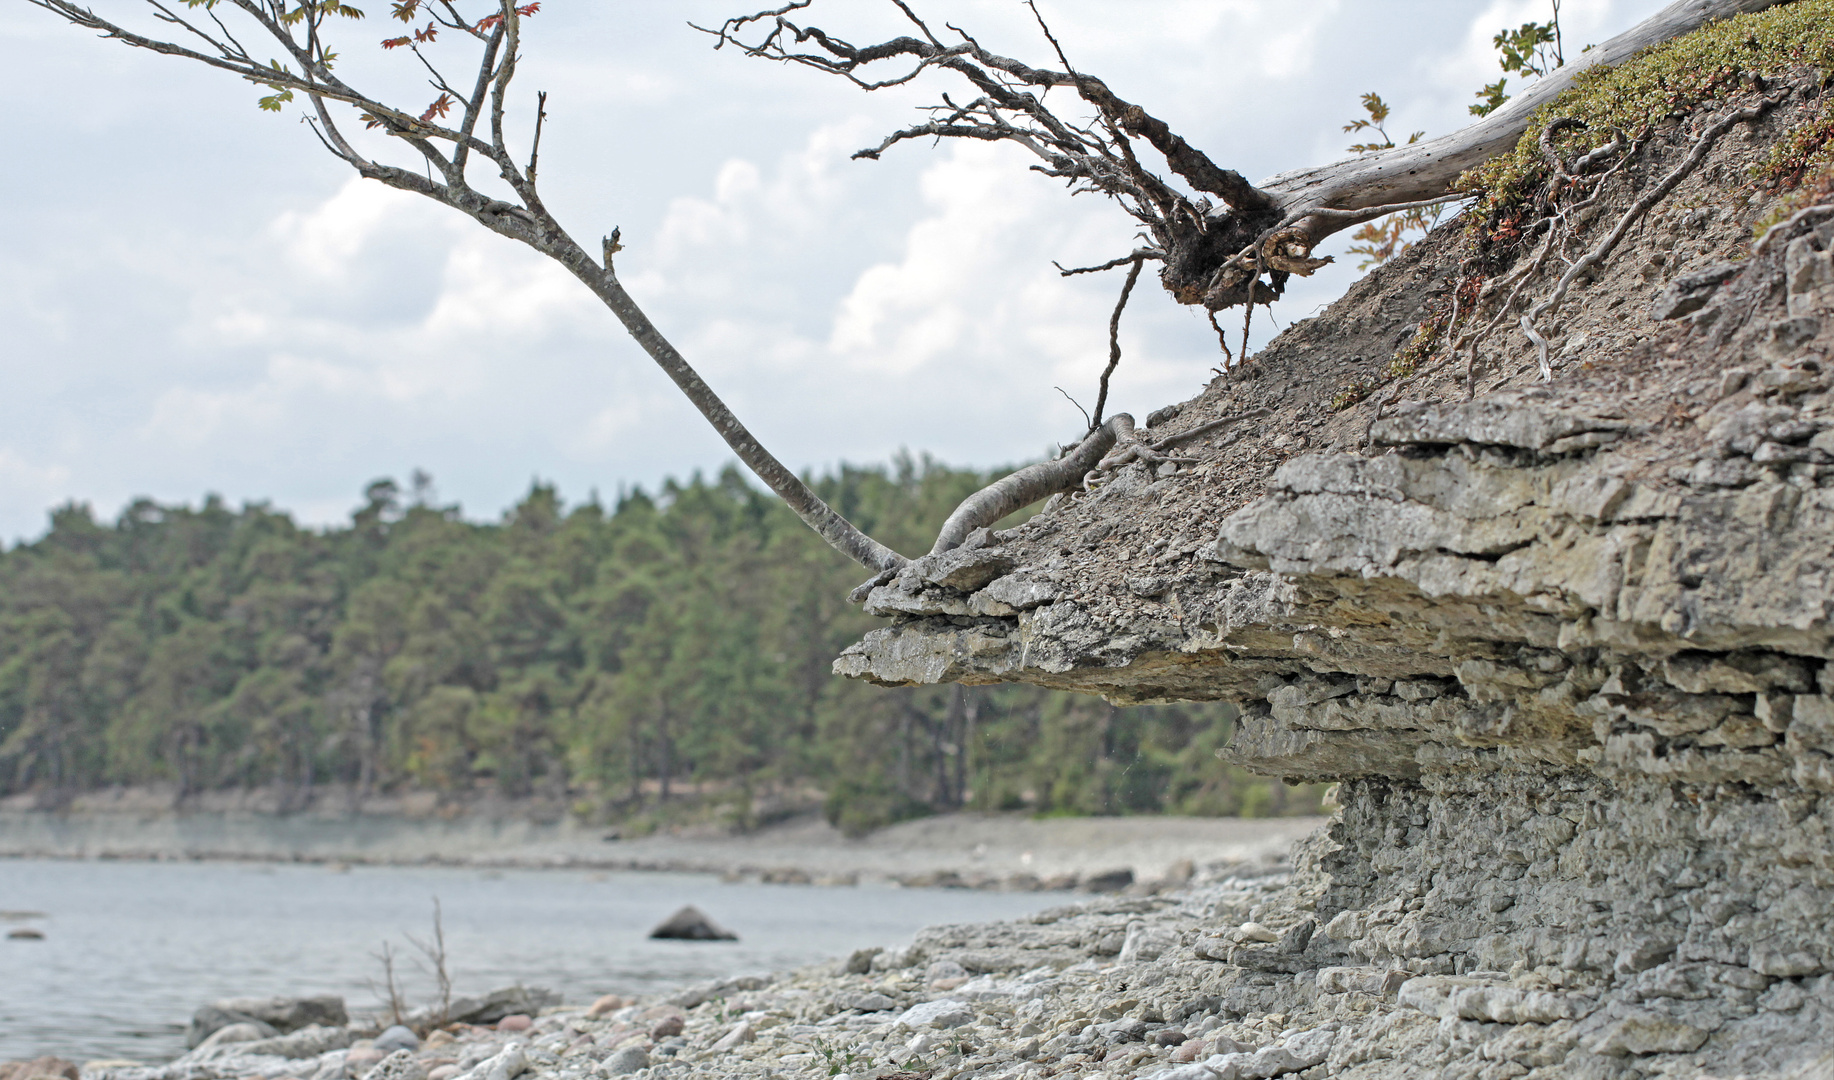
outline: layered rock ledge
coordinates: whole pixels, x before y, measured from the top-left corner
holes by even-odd
[[[1531,344],[1519,335],[1468,376],[1459,362],[1419,374],[1392,408],[1341,407],[1358,380],[1379,378],[1469,279],[1470,240],[1446,228],[1191,401],[1153,415],[1151,438],[1190,433],[1191,467],[1133,467],[1017,528],[913,565],[866,601],[889,621],[837,661],[837,671],[885,683],[1024,681],[1103,694],[1116,702],[1229,698],[1244,708],[1228,759],[1294,781],[1336,781],[1339,811],[1294,885],[1258,921],[1279,943],[1210,950],[1232,973],[1228,1011],[1279,1014],[1295,1029],[1339,1024],[1327,1076],[1834,1076],[1834,602],[1834,223],[1834,210],[1798,215],[1754,248],[1752,226],[1773,208],[1743,180],[1768,146],[1821,105],[1819,76],[1744,136],[1722,143],[1547,326],[1557,377],[1542,385]],[[1610,227],[1688,144],[1678,131],[1637,166],[1582,240]]]

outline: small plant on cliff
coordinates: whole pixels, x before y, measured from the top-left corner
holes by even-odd
[[[1560,21],[1560,0],[1551,0],[1552,14],[1548,23],[1526,22],[1516,29],[1499,31],[1493,40],[1505,77],[1477,92],[1480,102],[1469,109],[1471,115],[1487,116],[1510,100],[1505,90],[1508,74],[1538,79],[1565,65]],[[1359,270],[1379,265],[1410,247],[1409,235],[1427,233],[1439,222],[1444,205],[1429,207],[1416,207],[1361,226],[1351,237],[1354,242],[1347,253],[1363,256]],[[1344,126],[1345,133],[1372,131],[1383,140],[1353,144],[1347,149],[1359,155],[1396,147],[1384,128],[1391,109],[1375,91],[1364,94],[1360,102],[1367,115]],[[1406,141],[1410,145],[1418,142],[1426,132],[1416,130]]]
[[[1616,67],[1592,67],[1577,74],[1572,88],[1537,111],[1513,149],[1464,174],[1459,185],[1481,199],[1474,217],[1491,228],[1508,221],[1512,213],[1552,175],[1542,139],[1552,124],[1563,121],[1548,139],[1555,152],[1569,158],[1597,150],[1621,136],[1653,130],[1669,119],[1751,87],[1753,77],[1766,80],[1800,67],[1834,67],[1834,0],[1801,0],[1721,21],[1663,43]]]
[[[1834,169],[1834,103],[1824,104],[1817,116],[1795,127],[1771,149],[1765,160],[1753,168],[1753,178],[1773,193],[1793,191],[1804,186],[1804,182]]]
[[[1364,225],[1350,236],[1354,242],[1347,252],[1366,256],[1358,267],[1365,270],[1385,262],[1411,245],[1404,238],[1413,233],[1425,234],[1437,223],[1444,206],[1416,207]],[[1347,149],[1359,155],[1394,148],[1396,144],[1384,128],[1392,110],[1377,92],[1368,92],[1362,96],[1361,103],[1366,115],[1343,126],[1345,133],[1374,132],[1371,141],[1353,144]],[[1424,135],[1424,131],[1415,131],[1408,137],[1407,144],[1417,143]]]
[[[815,1051],[823,1060],[827,1076],[836,1076],[850,1072],[856,1064],[864,1060],[851,1048],[846,1048],[818,1038],[812,1041]]]
[[[1478,103],[1469,107],[1469,112],[1476,116],[1487,116],[1510,100],[1505,86],[1509,75],[1539,78],[1564,65],[1563,41],[1560,24],[1560,0],[1551,0],[1552,14],[1548,23],[1525,22],[1518,29],[1501,31],[1492,39],[1499,56],[1499,64],[1506,75],[1477,91]]]

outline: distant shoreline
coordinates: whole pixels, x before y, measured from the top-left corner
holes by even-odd
[[[1323,823],[1323,818],[1224,819],[1159,817],[1034,819],[1021,814],[952,814],[906,822],[850,840],[818,817],[806,816],[738,835],[704,829],[618,840],[615,831],[567,820],[548,823],[474,815],[440,819],[391,814],[281,815],[245,811],[45,810],[0,809],[0,858],[219,861],[698,873],[784,884],[851,885],[863,882],[1011,890],[1126,887],[1126,873],[1135,884],[1174,880],[1194,868],[1280,861],[1296,841]]]

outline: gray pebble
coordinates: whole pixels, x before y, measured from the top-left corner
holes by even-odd
[[[601,1065],[601,1071],[607,1075],[624,1075],[649,1067],[650,1061],[648,1053],[642,1047],[627,1047],[617,1051],[605,1058]]]

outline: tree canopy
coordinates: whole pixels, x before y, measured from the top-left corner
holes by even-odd
[[[74,503],[55,510],[46,536],[0,554],[0,793],[38,792],[41,804],[107,785],[170,785],[181,800],[224,789],[267,788],[284,808],[387,792],[433,791],[456,807],[485,796],[526,798],[597,821],[719,816],[742,826],[823,800],[831,819],[854,831],[933,810],[1023,808],[1043,813],[1255,813],[1315,809],[1317,792],[1293,792],[1216,762],[1232,713],[1222,704],[1127,709],[1036,687],[881,689],[830,675],[831,658],[872,624],[843,598],[856,572],[780,502],[729,471],[570,506],[553,487],[538,483],[496,523],[476,523],[437,503],[428,480],[374,482],[346,525],[312,530],[266,504],[231,508],[213,496],[196,508],[135,501],[109,524]],[[823,498],[882,537],[917,547],[961,499],[999,476],[903,459],[890,468],[844,468],[811,482]]]

